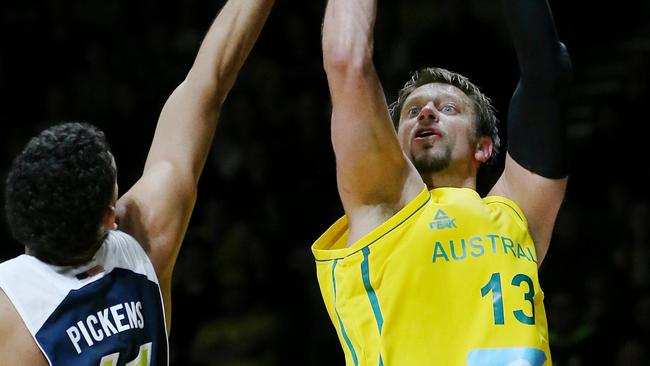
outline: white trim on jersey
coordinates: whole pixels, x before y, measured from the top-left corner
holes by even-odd
[[[109,232],[107,238],[95,255],[88,263],[81,266],[56,266],[45,263],[30,255],[22,255],[0,264],[0,286],[11,301],[25,323],[33,337],[53,312],[66,297],[70,291],[79,289],[102,278],[116,268],[124,268],[140,274],[146,275],[149,280],[158,284],[154,268],[148,256],[136,240],[126,233],[115,230]],[[78,279],[76,276],[87,271],[94,273],[86,278]],[[88,271],[95,268],[103,268],[103,271]]]

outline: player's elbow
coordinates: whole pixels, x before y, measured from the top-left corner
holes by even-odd
[[[560,42],[559,46],[559,50],[557,58],[557,78],[561,81],[567,83],[571,80],[573,73],[573,69],[571,61],[569,52],[564,44]]]
[[[232,82],[224,77],[219,77],[215,75],[207,75],[199,70],[192,69],[181,84],[176,88],[182,92],[186,99],[196,103],[200,103],[201,107],[210,110],[220,108],[227,94],[227,89],[222,86]]]
[[[328,76],[339,75],[365,75],[368,71],[372,70],[372,51],[366,47],[356,47],[349,45],[334,43],[323,42],[323,62],[324,68]]]
[[[522,73],[519,86],[520,92],[527,94],[542,96],[560,96],[567,91],[572,81],[573,75],[571,59],[565,46],[560,42],[556,53],[546,59],[541,67],[534,71],[530,70]]]
[[[554,56],[552,61],[549,66],[549,71],[545,77],[554,87],[559,88],[566,86],[570,81],[572,77],[572,65],[569,53],[566,47],[563,43],[559,42],[558,50]]]

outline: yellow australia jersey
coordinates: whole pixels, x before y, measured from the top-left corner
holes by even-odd
[[[328,312],[338,334],[348,366],[377,365],[505,366],[510,365],[551,366],[546,315],[543,306],[543,293],[539,285],[536,252],[523,213],[514,202],[504,197],[490,196],[482,199],[474,190],[463,188],[438,188],[430,191],[426,190],[382,225],[347,248],[348,225],[346,217],[339,219],[311,246],[316,262],[319,285]]]

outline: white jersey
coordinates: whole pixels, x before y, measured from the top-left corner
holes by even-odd
[[[48,361],[50,365],[126,366],[135,365],[168,365],[168,347],[163,304],[159,284],[151,261],[137,241],[127,234],[119,231],[112,231],[90,262],[81,266],[55,266],[47,264],[30,255],[22,255],[0,264],[0,286],[11,301]]]

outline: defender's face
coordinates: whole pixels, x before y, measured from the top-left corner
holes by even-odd
[[[476,141],[474,123],[474,113],[471,100],[464,92],[452,85],[441,83],[429,83],[416,88],[406,99],[401,111],[400,120],[397,133],[400,144],[403,150],[420,173],[432,173],[440,171],[448,167],[452,162],[467,159],[473,159]]]

